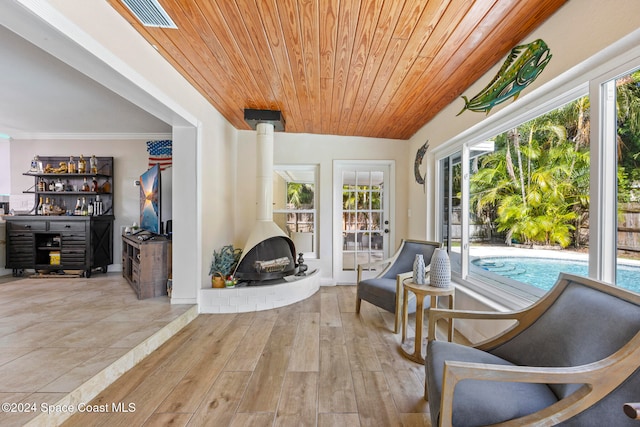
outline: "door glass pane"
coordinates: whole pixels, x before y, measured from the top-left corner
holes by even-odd
[[[636,71],[616,79],[616,106],[618,166],[617,183],[618,204],[617,251],[616,285],[640,292],[640,71]]]
[[[367,190],[365,186],[360,191],[358,199],[357,197],[358,210],[362,211],[368,209],[368,205],[370,198]]]
[[[369,230],[372,231],[378,231],[382,230],[381,225],[382,212],[378,212],[372,211],[371,214],[371,220],[369,224]]]
[[[372,190],[371,199],[371,209],[375,209],[379,210],[383,207],[381,206],[382,196],[382,192],[379,190],[375,190],[375,188],[373,192]]]
[[[351,188],[352,187],[348,186],[343,189],[343,209],[347,210],[349,209],[353,209],[355,208],[354,201],[354,194],[351,190]]]

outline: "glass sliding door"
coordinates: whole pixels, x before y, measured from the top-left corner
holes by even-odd
[[[640,70],[635,70],[605,84],[605,90],[615,91],[615,102],[606,104],[611,110],[615,108],[615,112],[607,112],[605,107],[604,118],[610,121],[609,130],[615,128],[615,134],[611,136],[609,142],[615,145],[616,149],[617,189],[617,207],[616,260],[615,283],[619,286],[640,292],[640,134]]]
[[[442,196],[440,206],[441,230],[441,236],[444,248],[448,251],[450,258],[452,271],[461,274],[461,268],[461,191],[462,180],[461,161],[461,153],[459,152],[440,160],[440,193]]]

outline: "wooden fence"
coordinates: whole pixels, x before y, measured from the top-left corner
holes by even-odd
[[[618,249],[627,251],[640,252],[640,203],[627,203],[620,205],[618,223],[618,230],[617,234],[618,242]]]

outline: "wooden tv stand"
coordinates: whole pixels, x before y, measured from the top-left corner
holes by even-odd
[[[162,236],[158,236],[145,240],[137,239],[144,234],[140,233],[139,235],[122,235],[122,273],[136,293],[139,299],[144,299],[167,295],[167,281],[171,271],[171,241]]]

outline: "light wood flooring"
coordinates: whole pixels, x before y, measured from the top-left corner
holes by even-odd
[[[120,374],[114,366],[133,365],[135,353],[147,354],[172,335],[175,331],[158,341],[158,337],[166,333],[167,328],[189,314],[197,315],[193,305],[171,305],[167,296],[139,301],[131,288],[119,273],[93,274],[90,279],[62,277],[39,279],[0,277],[0,403],[22,404],[20,413],[0,410],[0,426],[21,426],[41,415],[41,404],[52,405],[79,391],[85,396],[94,396]],[[39,425],[53,425],[53,420],[45,419]],[[147,351],[144,347],[155,341],[156,345]],[[33,405],[25,409],[24,403]]]
[[[280,309],[242,314],[202,314],[95,398],[90,404],[109,413],[77,413],[63,425],[68,426],[381,426],[430,426],[428,404],[423,398],[425,368],[401,356],[398,349],[400,336],[391,332],[393,316],[363,301],[360,316],[355,314],[355,286],[325,287],[307,300]],[[114,412],[114,405],[130,412]]]

